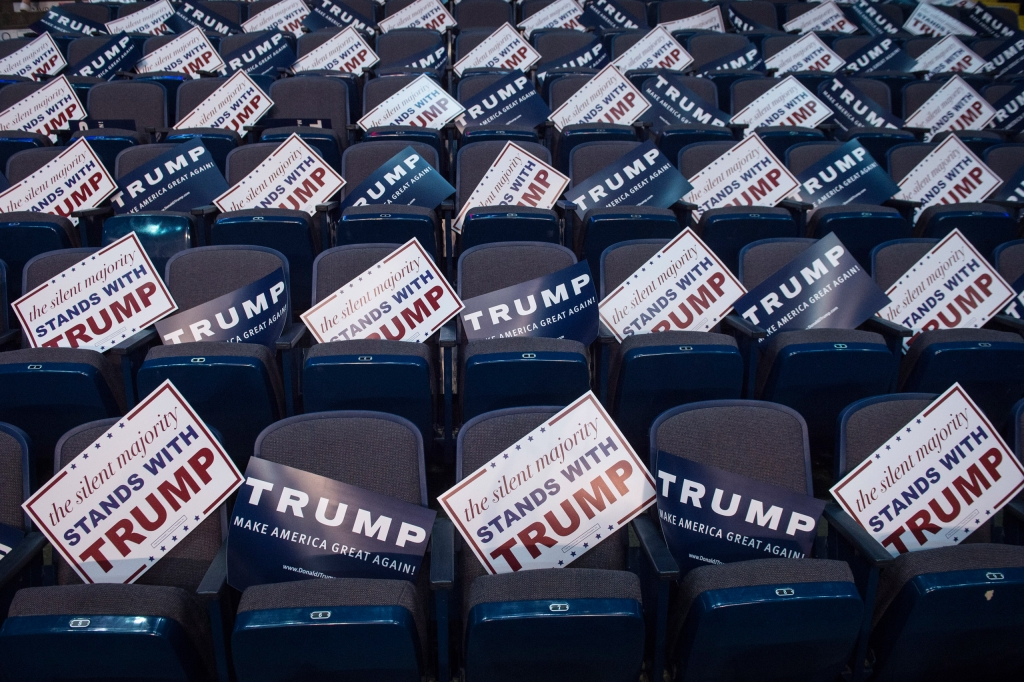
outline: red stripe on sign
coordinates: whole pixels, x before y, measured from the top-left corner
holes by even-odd
[[[643,510],[646,506],[655,501],[656,495],[646,500],[623,517],[615,524],[621,526],[625,522],[636,514]]]
[[[128,584],[132,582],[132,580],[142,572],[148,568],[145,564],[138,569],[130,576],[124,581],[124,584]]]

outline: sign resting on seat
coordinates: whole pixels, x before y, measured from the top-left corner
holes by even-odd
[[[743,135],[750,136],[758,127],[781,126],[795,126],[807,128],[814,128],[832,116],[832,111],[794,76],[790,75],[755,99],[733,116],[730,122],[747,125]]]
[[[982,130],[988,126],[996,116],[996,110],[965,81],[959,76],[954,76],[945,83],[922,105],[907,117],[905,123],[907,127],[928,129],[924,139],[929,142],[938,132],[965,130]]]
[[[658,26],[664,28],[670,32],[697,30],[704,30],[716,32],[725,33],[726,31],[725,23],[719,6],[715,6],[708,10],[688,17],[671,21],[659,23]]]
[[[111,197],[111,204],[117,214],[155,213],[161,211],[172,211],[186,213],[197,207],[210,205],[214,199],[228,189],[227,183],[200,137],[193,137],[152,159],[117,179],[119,192]]]
[[[168,0],[159,0],[144,8],[110,21],[105,24],[108,33],[112,35],[120,33],[138,33],[152,35],[164,35],[172,32],[165,22],[175,14],[175,9]]]
[[[38,133],[50,136],[52,142],[57,140],[56,131],[70,129],[70,122],[86,118],[86,112],[84,107],[66,76],[63,75],[46,83],[34,92],[26,96],[0,113],[0,130],[11,131],[19,130]]]
[[[411,126],[439,130],[465,111],[464,107],[427,74],[423,74],[372,109],[359,119],[358,124],[364,131],[381,126]]]
[[[303,0],[282,0],[251,17],[241,25],[246,33],[269,30],[276,30],[287,33],[291,33],[297,37],[303,35],[303,22],[310,13],[309,9]]]
[[[774,69],[779,76],[787,73],[812,71],[831,72],[839,71],[846,64],[841,56],[831,49],[814,33],[808,33],[786,47],[765,60],[765,68]]]
[[[30,78],[37,81],[60,72],[67,64],[66,59],[51,36],[48,32],[43,34],[23,47],[0,59],[0,74]]]
[[[189,75],[193,78],[200,78],[200,72],[216,72],[224,68],[225,64],[216,49],[200,28],[193,28],[146,55],[136,63],[135,68],[138,73],[161,72],[174,72]]]
[[[355,28],[349,26],[297,60],[291,68],[295,73],[322,70],[361,74],[379,62],[378,56]]]
[[[661,26],[650,31],[611,63],[624,74],[634,70],[648,70],[661,69],[672,71],[683,72],[694,62],[694,58],[686,50],[672,35],[669,31]]]
[[[430,209],[434,209],[455,192],[455,188],[425,159],[411,145],[388,160],[357,186],[346,191],[346,197],[341,203],[342,210],[350,206],[385,205],[409,205]]]
[[[193,128],[217,128],[235,131],[241,135],[245,133],[244,125],[253,125],[269,112],[274,103],[244,71],[237,71],[193,109],[180,119],[173,129],[182,130]]]
[[[586,83],[558,108],[552,113],[551,118],[555,128],[560,132],[568,125],[581,124],[615,124],[628,126],[641,118],[650,105],[633,83],[626,78],[614,65],[609,64]]]
[[[586,31],[587,27],[581,23],[580,18],[584,11],[582,7],[574,0],[556,0],[550,4],[542,8],[516,25],[522,31],[524,36],[529,39],[534,31],[555,28],[570,29],[578,31]]]
[[[829,1],[820,3],[812,9],[790,20],[783,24],[783,29],[788,32],[797,32],[802,34],[820,32],[852,34],[857,32],[859,27],[846,17],[836,2]]]
[[[506,22],[454,64],[454,71],[457,76],[461,77],[467,69],[479,68],[488,69],[517,69],[525,73],[541,59],[541,55],[511,25]]]
[[[915,222],[924,209],[937,204],[980,203],[997,190],[1003,181],[962,141],[954,135],[949,135],[916,166],[898,182],[901,191],[897,198],[922,203],[915,213]]]
[[[457,26],[456,20],[439,0],[416,0],[414,2],[397,11],[378,22],[379,29],[384,33],[397,29],[408,28],[419,28],[437,31],[442,34]]]

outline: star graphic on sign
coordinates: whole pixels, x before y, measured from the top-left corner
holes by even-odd
[[[645,271],[645,268],[640,269],[643,271]]]
[[[601,535],[599,534],[597,534],[596,537],[597,540],[601,539]]]
[[[163,546],[160,547],[161,551],[166,551],[166,548]]]
[[[875,454],[876,459],[880,459],[880,454],[876,453],[876,456]]]
[[[520,450],[521,448],[521,446],[520,445],[516,445],[516,450]]]
[[[976,524],[980,524],[980,520],[978,519],[976,519],[975,522]]]
[[[76,469],[76,466],[73,462],[71,465],[71,469]]]
[[[72,273],[73,271],[74,273],[75,269],[73,266],[71,269]]]
[[[188,527],[187,526],[183,526],[183,531],[188,531]]]
[[[492,462],[491,465],[490,463],[491,468],[496,468],[496,464]]]
[[[559,560],[558,565],[564,565],[564,561]]]
[[[96,257],[94,256],[92,256],[92,260],[95,260]]]
[[[64,273],[62,273],[62,278],[66,277],[66,274]]]
[[[990,515],[990,511],[986,511],[986,513],[985,511],[986,515]]]
[[[96,443],[95,446],[96,449],[100,449],[100,447],[101,447],[99,443]]]
[[[119,423],[119,428],[124,428],[124,424],[122,422],[120,425]]]
[[[362,277],[361,278],[360,276],[359,281],[362,281]]]
[[[504,460],[505,459],[508,459],[508,455],[507,453],[503,455]]]
[[[172,541],[177,541],[177,540],[176,536],[172,536]]]
[[[571,556],[574,557],[576,556],[576,552],[571,552]]]
[[[543,426],[540,430],[541,433],[545,433],[546,431],[546,430]]]
[[[87,459],[88,457],[88,453],[83,453],[82,457],[84,458],[82,459]]]
[[[151,562],[155,561],[155,558],[151,556],[150,558],[149,556],[149,561]]]
[[[200,518],[198,515],[194,517],[197,522],[201,519]]]
[[[901,439],[902,438],[898,437],[896,438],[897,442],[901,441]]]
[[[107,436],[108,439],[113,438],[113,435],[108,433]]]
[[[908,426],[908,428],[906,428],[906,432],[911,432],[911,430]]]
[[[613,530],[613,526],[611,525],[609,525],[608,528],[609,531]]]
[[[530,436],[528,437],[528,441],[532,442],[533,438],[534,437]]]
[[[589,545],[588,543],[584,543],[583,547],[588,549]]]
[[[921,419],[917,419],[916,422],[918,424],[920,424],[922,420]]]

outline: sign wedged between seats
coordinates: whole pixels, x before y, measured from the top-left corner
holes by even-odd
[[[70,122],[86,118],[85,108],[67,78],[63,75],[46,83],[34,92],[24,97],[10,107],[0,113],[0,130],[9,131],[20,130],[48,135],[53,142],[57,141],[56,131],[70,129]]]
[[[596,124],[609,123],[623,125],[629,125],[638,120],[651,105],[636,88],[614,65],[609,64],[585,84],[551,114],[550,119],[559,132],[567,125],[592,123]]]
[[[899,193],[899,187],[855,138],[824,157],[797,176],[800,187],[792,196],[795,200],[812,204],[813,210],[831,206],[841,206],[853,203],[860,204],[879,205]]]
[[[396,29],[415,28],[433,30],[442,34],[457,26],[456,20],[443,4],[437,0],[414,0],[416,1],[391,14],[377,23],[378,27],[383,34]]]
[[[901,191],[898,198],[921,203],[921,207],[915,210],[915,222],[924,209],[937,204],[980,203],[998,189],[1002,181],[964,142],[954,135],[949,135],[916,166],[898,182]]]
[[[244,71],[237,71],[198,105],[179,120],[173,129],[178,130],[193,128],[219,128],[245,134],[245,125],[253,125],[269,112],[274,103]]]
[[[32,41],[14,52],[0,59],[0,74],[31,78],[38,81],[58,73],[67,66],[67,62],[51,35],[47,32]]]
[[[954,76],[947,81],[923,104],[906,118],[905,125],[909,127],[928,129],[924,141],[930,141],[938,132],[964,130],[981,130],[987,127],[996,116],[996,110],[966,82],[959,76]]]
[[[515,69],[525,73],[540,60],[541,56],[510,24],[506,22],[454,64],[454,73],[461,78],[467,69]]]
[[[342,209],[352,206],[381,205],[414,205],[430,209],[434,209],[455,192],[455,188],[451,186],[443,176],[410,146],[398,153],[371,174],[358,186],[346,192],[346,197],[341,203]]]
[[[359,75],[368,70],[379,62],[379,57],[356,29],[350,27],[341,31],[297,60],[292,67],[292,71],[296,73],[321,70],[346,72]]]
[[[167,0],[160,0],[140,10],[110,21],[105,24],[108,33],[112,35],[120,33],[147,34],[152,36],[163,35],[171,33],[171,29],[166,25],[166,21],[175,14],[174,6]]]
[[[812,129],[832,116],[832,111],[794,76],[790,75],[755,99],[733,116],[731,122],[735,124],[743,124],[747,126],[744,132],[745,136],[752,135],[757,128],[771,126],[797,126]]]
[[[215,198],[228,190],[228,185],[201,138],[197,137],[182,143],[154,158],[122,177],[117,182],[119,191],[110,198],[116,214],[151,213],[162,211],[190,212],[193,208],[210,205]]]
[[[464,107],[427,74],[423,74],[372,109],[359,119],[358,124],[364,131],[380,126],[412,126],[439,130],[464,112]]]
[[[470,126],[498,125],[524,127],[535,127],[544,123],[551,116],[551,110],[538,93],[531,79],[523,73],[512,71],[464,101],[465,112],[455,119],[455,124],[461,133]]]
[[[193,28],[146,55],[136,63],[135,69],[140,73],[165,71],[182,73],[198,79],[202,72],[216,72],[225,66],[218,52],[200,28]]]
[[[70,65],[67,71],[69,76],[80,76],[100,78],[109,80],[118,72],[122,71],[127,72],[132,70],[143,55],[143,47],[144,39],[137,36],[119,35],[114,36],[99,48],[74,64]]]
[[[646,122],[650,122],[653,132],[659,133],[669,126],[681,124],[690,124],[709,125],[724,128],[730,126],[730,116],[700,96],[687,86],[680,76],[663,72],[644,81],[641,88],[642,95],[651,105],[640,119]]]

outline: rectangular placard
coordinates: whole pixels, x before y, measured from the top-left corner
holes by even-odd
[[[200,28],[193,28],[146,55],[136,63],[135,70],[140,73],[164,71],[188,74],[193,78],[200,78],[200,72],[215,72],[221,70],[225,65],[218,52]]]
[[[435,129],[440,129],[465,111],[464,107],[427,74],[423,74],[372,109],[359,119],[358,124],[364,131],[376,126],[397,126],[404,125]]]
[[[217,13],[206,8],[195,5],[188,1],[184,1],[177,4],[175,8],[175,14],[164,22],[176,33],[183,34],[193,27],[197,27],[214,34],[225,36],[244,32],[242,27],[238,24]]]
[[[653,132],[658,133],[670,126],[681,124],[695,124],[728,127],[730,116],[693,91],[680,76],[667,73],[660,73],[642,83],[641,94],[651,105],[641,120],[651,122]]]
[[[913,35],[940,37],[949,35],[976,36],[976,31],[937,8],[927,3],[918,3],[902,28]]]
[[[244,126],[254,124],[272,108],[274,103],[244,71],[237,71],[174,126],[175,130],[194,128],[218,128],[245,133]]]
[[[551,114],[551,110],[541,97],[529,77],[518,71],[513,71],[464,101],[465,112],[455,120],[456,126],[462,133],[468,125],[502,125],[522,127],[535,127],[545,122]]]
[[[563,568],[619,530],[655,502],[655,485],[650,473],[592,392],[588,392],[475,471],[465,472],[463,480],[438,499],[471,550],[490,575],[545,568]]]
[[[80,138],[42,167],[0,194],[0,213],[23,211],[50,213],[68,218],[76,211],[96,207],[117,190],[116,183],[99,158],[84,138]]]
[[[780,76],[787,73],[811,71],[834,72],[839,71],[845,64],[845,60],[832,50],[814,33],[807,33],[790,45],[765,60],[765,68],[776,70],[776,75]]]
[[[226,66],[221,70],[221,75],[229,75],[239,71],[243,71],[251,75],[272,75],[276,77],[279,69],[288,68],[295,63],[295,55],[283,32],[275,31],[268,36],[262,35],[254,36],[252,40],[232,51],[222,56]]]
[[[724,33],[726,30],[725,24],[720,7],[716,5],[709,10],[687,17],[671,21],[659,23],[658,26],[664,28],[670,32],[698,30],[705,30]]]
[[[847,77],[843,75],[836,75],[830,80],[820,83],[818,87],[818,96],[833,112],[833,122],[848,131],[857,128],[868,127],[900,129],[904,123],[884,108],[877,102],[868,96]]]
[[[175,14],[174,6],[167,0],[159,0],[151,5],[140,10],[117,18],[105,24],[108,33],[112,35],[120,33],[129,33],[155,35],[163,35],[172,32],[165,22]]]
[[[168,554],[209,516],[219,525],[217,509],[242,483],[242,476],[211,431],[168,379],[60,471],[22,506],[54,547],[85,583],[132,583]]]
[[[295,72],[322,70],[347,72],[359,75],[379,62],[379,57],[356,29],[350,27],[341,31],[316,48],[299,58],[291,68]]]
[[[831,110],[798,80],[793,76],[789,76],[757,98],[733,116],[731,122],[748,126],[743,133],[747,136],[752,135],[759,126],[796,126],[813,128],[833,115]]]
[[[600,319],[620,343],[630,336],[665,331],[708,331],[731,311],[733,302],[746,293],[746,289],[712,250],[703,243],[689,226],[602,300],[599,305]]]
[[[798,32],[802,34],[817,32],[825,32],[851,34],[856,32],[860,28],[847,18],[835,2],[821,2],[817,7],[806,12],[783,24],[783,29],[788,32]]]
[[[605,67],[552,113],[551,120],[558,131],[568,125],[583,123],[606,123],[630,125],[639,118],[651,106],[632,82],[625,78],[617,68],[610,64]]]
[[[678,41],[665,29],[660,27],[651,30],[636,43],[617,58],[611,64],[624,74],[632,70],[660,69],[683,72],[693,63],[694,59]]]
[[[303,32],[303,22],[310,12],[303,0],[282,0],[251,17],[242,24],[243,30],[248,33],[269,30],[276,30],[287,33],[291,33],[298,38]]]
[[[106,30],[103,23],[95,22],[73,13],[58,4],[49,8],[44,16],[30,26],[31,30],[40,35],[49,31],[53,31],[59,34],[73,34],[91,36],[106,34]]]
[[[858,24],[867,34],[876,36],[883,35],[897,35],[900,31],[900,26],[892,23],[887,16],[878,10],[872,3],[865,0],[857,0],[848,8]]]
[[[35,80],[42,80],[46,77],[60,72],[67,64],[62,52],[48,32],[43,34],[23,47],[0,59],[0,74],[14,76],[26,77]]]
[[[377,33],[375,19],[371,16],[366,16],[352,8],[350,4],[342,0],[316,0],[310,3],[310,13],[304,20],[303,24],[310,32],[325,28],[332,27],[353,28],[368,36],[372,36]]]
[[[1002,184],[1002,179],[984,164],[967,145],[954,135],[949,135],[914,168],[898,182],[901,192],[898,198],[921,202],[921,210],[935,204],[975,203],[983,201]]]
[[[582,24],[579,19],[583,12],[583,8],[573,0],[554,0],[556,1],[544,7],[516,25],[518,29],[522,30],[525,37],[530,38],[533,32],[537,30],[552,28],[562,28],[580,31],[586,31],[587,27]]]
[[[925,71],[931,74],[940,74],[957,72],[968,73],[978,73],[985,70],[987,64],[985,60],[968,48],[955,36],[950,35],[945,37],[916,58],[915,71]]]
[[[995,112],[994,120],[998,128],[1018,132],[1024,132],[1024,85],[1018,85],[1001,99],[994,104]]]
[[[377,23],[379,28],[384,33],[392,30],[406,28],[417,28],[433,30],[443,34],[457,25],[455,19],[442,3],[437,0],[414,0],[416,1],[391,14]]]
[[[799,201],[813,204],[813,210],[824,207],[854,204],[865,204],[878,206],[899,192],[899,188],[887,173],[855,138],[824,157],[797,175],[801,188],[792,196]]]
[[[86,118],[85,108],[67,78],[63,75],[48,82],[34,92],[24,97],[7,109],[0,113],[0,130],[34,132],[51,136],[51,140],[56,141],[56,131],[70,129],[70,122]]]
[[[346,191],[346,197],[341,203],[342,210],[350,206],[383,205],[413,205],[433,210],[455,192],[455,188],[424,158],[410,146],[395,155],[367,177],[357,186]]]
[[[366,271],[303,313],[300,318],[319,343],[370,338],[422,342],[426,340],[463,309],[463,304],[440,270],[414,237]]]
[[[900,43],[888,36],[878,36],[846,58],[845,71],[860,73],[883,70],[901,72],[913,72],[916,68],[916,61],[900,47]]]
[[[988,58],[982,68],[983,72],[997,79],[1008,75],[1021,73],[1024,69],[1024,35],[1008,39],[994,50],[988,52]]]
[[[996,110],[964,80],[957,75],[947,81],[923,104],[907,117],[905,124],[909,127],[929,129],[924,139],[929,142],[937,133],[949,130],[983,130],[996,117]]]
[[[541,59],[541,55],[511,25],[506,22],[454,64],[454,72],[461,77],[466,69],[478,68],[491,69],[517,69],[525,73]]]
[[[563,68],[586,69],[598,70],[609,64],[609,54],[601,40],[595,36],[589,43],[577,49],[553,59],[539,63],[536,67],[536,76],[537,82],[542,84],[550,71]]]
[[[210,205],[216,197],[228,189],[227,183],[201,138],[197,136],[186,140],[118,178],[119,191],[110,200],[116,214],[149,213],[164,211],[189,212],[194,208]]]

